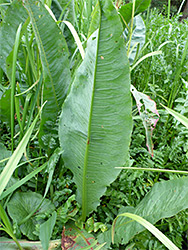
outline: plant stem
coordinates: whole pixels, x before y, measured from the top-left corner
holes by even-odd
[[[136,0],[133,0],[132,15],[131,23],[130,34],[129,43],[127,51],[127,55],[129,55],[129,54],[131,43],[133,31],[133,25],[134,19],[135,5]]]
[[[170,12],[171,4],[171,0],[168,0],[168,21],[170,18]]]

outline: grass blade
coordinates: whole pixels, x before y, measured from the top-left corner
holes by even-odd
[[[37,121],[42,108],[41,109],[39,113],[36,117],[35,119],[28,130],[23,138],[16,149],[13,154],[10,158],[2,172],[0,176],[0,184],[1,182],[0,189],[0,196],[8,183],[14,171],[17,167],[17,165],[21,158],[24,152],[30,138],[34,128]]]
[[[72,34],[74,38],[79,50],[82,57],[83,60],[85,56],[85,53],[80,39],[73,25],[68,21],[63,21],[68,27]]]
[[[144,56],[141,58],[131,67],[131,71],[139,64],[144,60],[149,57],[157,55],[161,55],[162,53],[162,51],[155,51],[150,53],[149,53]]]
[[[142,225],[147,229],[159,240],[170,250],[179,250],[179,248],[175,246],[173,242],[168,239],[165,235],[149,222],[141,217],[137,215],[130,213],[124,213],[119,215],[118,215],[114,221],[112,227],[112,242],[114,242],[114,239],[115,227],[117,219],[122,216],[131,218],[132,219],[136,221]]]
[[[164,106],[165,105],[160,104],[167,110],[168,113],[172,115],[180,122],[185,126],[188,128],[188,119],[184,116],[173,110],[169,108]]]
[[[47,163],[44,164],[38,168],[33,171],[22,179],[18,181],[5,191],[3,193],[0,197],[0,201],[1,200],[11,193],[15,191],[18,188],[29,180],[41,171],[47,166]]]
[[[20,36],[21,32],[22,24],[20,24],[17,30],[15,42],[14,46],[13,55],[12,73],[11,78],[11,137],[12,147],[12,151],[13,153],[14,145],[14,120],[15,106],[14,108],[15,102],[14,97],[15,93],[15,89],[16,81],[15,83],[16,71],[16,64],[18,51]]]
[[[15,101],[14,99],[15,104],[16,116],[18,123],[20,127],[20,133],[22,136],[23,133],[23,129],[21,120],[20,111],[20,101],[19,97],[16,97],[15,95]]]
[[[188,174],[188,171],[174,170],[164,169],[148,168],[132,167],[115,167],[118,169],[134,170],[143,171],[159,172],[169,173],[184,174]]]
[[[95,250],[99,250],[103,248],[102,247],[106,245],[106,242],[104,243],[103,244],[96,247]]]

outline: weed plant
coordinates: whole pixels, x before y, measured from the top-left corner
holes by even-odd
[[[154,158],[150,156],[145,146],[145,135],[142,123],[139,119],[134,119],[134,126],[130,151],[133,167],[144,167],[148,168],[152,167],[159,168],[186,170],[188,165],[187,152],[187,130],[182,126],[173,118],[169,118],[162,110],[160,104],[168,105],[168,101],[173,91],[175,74],[175,69],[180,65],[183,52],[187,37],[188,27],[188,23],[186,19],[183,23],[179,21],[179,16],[172,17],[170,21],[156,9],[150,11],[149,18],[145,19],[146,31],[147,31],[146,42],[148,45],[143,52],[143,55],[152,51],[156,51],[161,47],[163,53],[158,56],[146,59],[145,63],[142,63],[133,70],[132,75],[132,81],[135,86],[156,101],[158,110],[160,114],[160,118],[154,131],[153,137],[154,147]],[[135,206],[151,188],[156,181],[177,178],[174,174],[154,174],[150,172],[137,172],[133,173],[126,170],[119,178],[108,190],[109,197],[112,197],[112,202],[116,204],[125,204]],[[188,210],[180,213],[176,216],[157,223],[158,228],[163,232],[167,232],[168,237],[181,249],[187,249],[187,229],[185,225],[187,224],[187,216]],[[187,113],[186,91],[185,80],[187,83],[188,77],[187,65],[188,53],[184,65],[181,71],[181,75],[176,83],[179,87],[177,92],[172,101],[174,109],[180,111],[185,114]],[[160,245],[148,232],[144,232],[135,237],[131,244],[126,248],[135,249],[165,249],[165,247]]]
[[[174,16],[169,21],[156,9],[150,11],[149,18],[145,22],[147,33],[146,44],[148,41],[148,45],[143,52],[142,56],[147,53],[158,50],[160,45],[163,52],[162,55],[147,59],[133,70],[132,75],[132,83],[141,91],[148,95],[157,102],[157,108],[160,113],[160,118],[153,135],[154,148],[154,157],[151,157],[145,145],[145,132],[141,120],[135,117],[130,152],[132,166],[137,167],[155,168],[181,170],[187,170],[188,162],[187,153],[188,155],[187,146],[187,129],[182,126],[173,118],[168,119],[168,115],[161,109],[160,103],[167,105],[170,96],[173,90],[172,88],[175,76],[174,71],[180,63],[187,37],[188,25],[188,21],[180,22],[178,16]],[[100,221],[111,224],[113,220],[117,215],[117,209],[125,205],[135,207],[156,182],[159,181],[177,178],[175,174],[161,173],[157,174],[150,172],[131,171],[123,170],[117,180],[108,188],[106,193],[102,200],[101,205],[93,216]],[[187,245],[187,217],[188,211],[186,210],[171,218],[163,220],[157,223],[157,227],[163,232],[165,232],[172,241],[180,248],[186,249]],[[137,250],[144,249],[152,250],[165,249],[156,239],[147,232],[143,232],[135,237],[130,244],[128,244],[126,249],[133,249]],[[188,79],[187,65],[181,70],[181,76],[176,84],[180,86],[180,89],[173,101],[173,106],[175,110],[187,112],[186,103],[187,90],[184,82]]]
[[[138,167],[179,170],[187,170],[188,162],[188,142],[187,130],[170,117],[162,110],[160,103],[170,106],[186,115],[188,112],[187,107],[188,75],[187,66],[188,56],[185,57],[185,62],[178,72],[178,78],[176,70],[181,64],[188,32],[188,21],[180,22],[178,16],[174,16],[169,20],[156,10],[151,10],[144,17],[146,28],[146,46],[139,56],[161,49],[163,54],[148,58],[134,69],[131,74],[132,84],[140,91],[150,96],[156,103],[161,117],[153,133],[154,151],[153,158],[148,151],[146,145],[145,131],[141,120],[135,110],[136,105],[133,100],[133,109],[134,119],[132,139],[130,150],[130,166]],[[77,188],[73,180],[73,173],[66,168],[63,159],[57,154],[54,160],[53,150],[59,147],[58,134],[58,128],[60,109],[57,113],[58,119],[52,125],[52,121],[48,121],[43,134],[38,137],[40,122],[38,121],[32,137],[21,161],[25,166],[16,170],[7,187],[17,182],[47,162],[53,161],[52,167],[43,169],[18,188],[18,193],[32,191],[42,196],[46,191],[48,186],[49,192],[44,196],[53,203],[53,209],[57,214],[56,222],[52,235],[53,240],[61,237],[62,229],[67,222],[74,221],[78,227],[83,228],[83,222],[80,221],[81,209],[75,197]],[[17,115],[14,126],[14,136],[12,136],[10,121],[3,118],[0,124],[0,134],[1,138],[0,149],[2,154],[0,160],[10,157],[12,149],[16,147],[23,137],[21,127],[25,133],[37,114],[42,101],[41,96],[40,81],[42,64],[40,60],[39,51],[33,33],[33,29],[30,24],[25,31],[18,48],[17,69],[15,73],[16,80],[20,83],[16,85],[16,93],[19,94],[32,87],[31,96],[27,93],[19,97],[19,104],[20,110],[15,110]],[[142,171],[122,170],[121,174],[108,188],[100,200],[100,206],[90,215],[85,224],[85,229],[96,237],[102,232],[106,231],[118,214],[118,210],[124,206],[136,207],[157,181],[176,179],[178,175],[166,173],[157,173]],[[173,217],[159,221],[156,226],[163,232],[181,249],[188,247],[186,238],[188,219],[188,211],[186,210]],[[97,1],[88,1],[89,7],[85,5],[86,1],[75,1],[75,11],[70,18],[77,17],[74,21],[75,27],[81,38],[81,41],[85,47],[89,28],[88,24],[91,20],[92,5]],[[149,232],[145,231],[135,236],[126,246],[118,246],[114,245],[114,249],[154,250],[166,249]],[[49,207],[43,214],[37,214],[38,211],[34,211],[31,217],[33,232],[30,236],[24,232],[29,239],[36,240],[40,237],[40,224],[50,219],[51,211]],[[77,52],[76,46],[71,46],[70,32],[62,24],[61,28],[64,30],[69,52],[69,58],[72,63],[70,74],[73,78],[81,57]],[[0,71],[1,81],[1,95],[8,92],[8,80],[4,73]],[[20,226],[22,222],[14,221],[13,229],[17,238],[21,238]],[[10,212],[11,208],[10,204],[12,193],[3,202],[4,208]],[[57,19],[61,13],[57,11],[55,4],[51,6]],[[5,165],[3,160],[0,164],[0,173]],[[10,114],[9,102],[5,108]],[[26,123],[22,122],[26,113]],[[2,232],[1,236],[7,236],[6,232]],[[38,79],[39,85],[34,85]],[[50,175],[53,177],[49,183]]]

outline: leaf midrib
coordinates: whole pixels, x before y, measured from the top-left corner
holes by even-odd
[[[88,132],[86,148],[84,161],[83,176],[83,181],[82,200],[82,220],[85,221],[87,213],[87,193],[86,178],[88,163],[88,159],[89,149],[91,134],[91,123],[93,111],[94,92],[95,88],[96,78],[97,66],[98,60],[99,42],[100,38],[101,22],[102,11],[101,10],[101,4],[99,0],[100,19],[99,22],[99,27],[97,44],[97,48],[95,66],[94,76],[93,80],[94,80],[92,92],[91,102],[89,119],[88,126]]]

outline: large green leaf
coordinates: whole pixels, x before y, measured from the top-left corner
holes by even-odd
[[[82,204],[82,215],[83,219],[100,204],[100,197],[104,194],[107,185],[114,181],[120,172],[115,167],[124,165],[128,159],[128,150],[132,126],[129,66],[125,47],[123,42],[121,22],[115,9],[111,1],[106,0],[104,1],[99,1],[100,7],[100,28],[89,38],[85,58],[78,70],[69,94],[64,104],[60,120],[59,134],[61,146],[63,150],[63,157],[66,167],[70,169],[74,174],[74,180],[78,188],[77,197],[78,201]]]
[[[173,216],[179,212],[183,210],[188,208],[188,198],[187,200],[188,192],[188,177],[182,177],[184,178],[175,179],[158,183],[155,184],[152,189],[137,206],[136,208],[132,207],[122,207],[119,212],[119,214],[126,213],[133,213],[142,217],[148,221],[153,224],[163,218],[167,218]],[[116,228],[115,243],[127,244],[131,238],[135,236],[138,233],[144,230],[144,227],[137,223],[125,217],[122,217],[117,220]],[[109,244],[111,237],[111,230],[110,230],[102,235],[100,235],[99,240],[102,242],[107,241]]]
[[[145,43],[146,31],[145,23],[144,22],[141,16],[139,15],[134,18],[134,29],[131,37],[130,52],[128,56],[129,58],[130,65],[134,64],[133,63],[137,58],[140,51],[143,47]],[[126,36],[126,40],[130,40],[128,39],[127,38],[128,34],[128,30],[126,29],[125,28],[124,35]]]
[[[162,244],[166,246],[169,250],[179,250],[175,244],[170,240],[159,230],[149,222],[144,219],[141,217],[137,215],[130,213],[124,213],[117,216],[112,225],[113,229],[112,238],[112,242],[114,241],[114,237],[115,225],[116,221],[120,216],[124,216],[130,218],[139,223],[152,233],[158,240],[162,242]]]
[[[26,20],[28,16],[27,12],[23,6],[22,5],[21,1],[13,1],[11,5],[8,8],[5,14],[5,18],[3,20],[1,24],[0,31],[0,67],[5,71],[3,72],[7,72],[6,67],[6,59],[9,55],[13,48],[15,42],[15,38],[18,27],[20,23],[24,23]]]
[[[40,6],[36,5],[36,1],[32,0],[24,0],[24,5],[27,9],[29,13],[33,28],[36,38],[39,49],[41,59],[44,72],[45,78],[43,93],[43,99],[48,101],[43,110],[42,116],[40,135],[41,138],[46,132],[46,136],[49,135],[46,141],[50,141],[52,132],[53,134],[53,128],[65,97],[71,80],[68,56],[68,50],[67,45],[61,30],[51,16],[42,3],[40,3]]]
[[[30,239],[35,240],[38,238],[34,233],[36,224],[40,224],[42,222],[38,220],[37,221],[37,216],[52,212],[55,208],[51,201],[44,199],[43,203],[41,204],[41,202],[43,199],[42,195],[32,192],[18,192],[13,195],[7,206],[9,215],[17,225],[21,223],[23,219],[29,215],[33,210],[33,209],[37,207],[38,207],[40,203],[41,205],[39,209],[32,217],[20,226],[20,231]]]
[[[124,21],[128,24],[130,21],[132,17],[132,13],[133,3],[129,3],[125,5],[124,5],[120,8],[119,12],[123,18]],[[135,16],[141,13],[146,10],[149,6],[151,2],[151,0],[136,0],[135,3],[135,7],[134,14]]]

